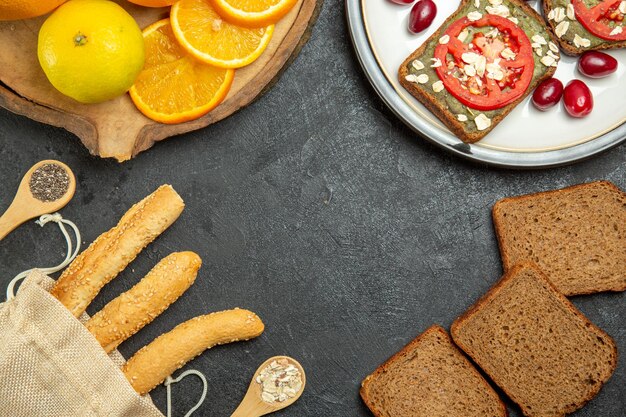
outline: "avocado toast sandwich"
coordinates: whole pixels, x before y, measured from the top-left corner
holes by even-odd
[[[399,80],[402,86],[439,118],[458,137],[464,142],[473,143],[483,138],[518,104],[542,81],[552,76],[560,59],[559,50],[554,37],[538,14],[522,0],[463,0],[458,8],[428,40],[404,61],[399,70]]]
[[[570,55],[578,55],[589,50],[613,49],[626,47],[626,23],[624,19],[626,15],[626,0],[544,0],[543,5],[544,11],[548,24],[555,34],[560,45],[564,52]]]

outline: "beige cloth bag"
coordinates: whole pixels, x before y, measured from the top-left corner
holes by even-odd
[[[78,320],[48,292],[55,281],[35,270],[23,282],[15,298],[0,305],[0,416],[23,417],[78,417],[97,416],[116,417],[120,416],[137,417],[164,417],[147,396],[139,396],[129,384],[119,368],[124,359],[116,350],[108,356],[95,339]]]

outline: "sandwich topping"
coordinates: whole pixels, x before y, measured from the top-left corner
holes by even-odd
[[[447,25],[441,28],[438,35],[423,46],[420,56],[406,63],[405,81],[417,85],[430,95],[430,100],[435,100],[451,114],[448,119],[463,123],[467,132],[487,131],[493,127],[502,108],[515,103],[527,94],[533,81],[557,66],[560,59],[558,46],[554,43],[543,21],[515,2],[508,0],[465,0]]]
[[[519,26],[507,18],[493,14],[475,15],[463,17],[450,25],[434,51],[434,57],[443,64],[434,69],[448,92],[468,107],[479,110],[493,110],[506,106],[524,95],[532,80],[534,68],[533,48],[527,35]]]
[[[624,29],[624,18],[626,14],[626,1],[622,0],[605,0],[590,8],[584,0],[572,0],[572,3],[576,19],[581,23],[584,28],[594,35],[602,39],[614,41],[619,41],[626,40],[626,32]]]

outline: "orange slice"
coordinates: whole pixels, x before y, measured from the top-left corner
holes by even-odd
[[[207,0],[180,0],[172,6],[171,13],[172,27],[174,34],[182,46],[192,55],[202,61],[212,65],[224,68],[239,68],[254,62],[266,48],[273,34],[274,26],[270,25],[262,28],[245,28],[228,23],[220,17]]]
[[[232,23],[247,27],[261,27],[276,23],[292,9],[298,0],[210,0],[213,6],[220,16]]]
[[[234,70],[214,67],[198,61],[188,54],[178,43],[173,35],[169,19],[164,19],[147,27],[143,32],[145,44],[146,58],[145,66],[130,90],[130,95],[137,108],[146,116],[156,121],[169,124],[180,123],[198,118],[209,112],[223,101],[231,87],[234,76]]]

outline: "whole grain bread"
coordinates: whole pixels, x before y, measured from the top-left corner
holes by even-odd
[[[360,392],[362,399],[376,417],[484,417],[507,416],[506,408],[496,393],[463,354],[453,344],[447,332],[439,326],[432,326],[397,353],[364,380]]]
[[[469,11],[479,11],[486,14],[485,7],[492,7],[488,1],[482,0],[477,3],[473,0],[463,0],[458,8],[442,25],[438,30],[403,62],[399,69],[398,78],[401,85],[445,124],[452,132],[456,136],[464,142],[469,143],[477,142],[485,136],[531,93],[539,83],[553,75],[556,70],[556,67],[547,67],[538,63],[542,57],[536,53],[532,53],[537,66],[535,70],[536,74],[526,91],[526,93],[513,102],[491,113],[491,126],[483,130],[472,130],[468,128],[468,123],[474,123],[473,118],[484,112],[468,109],[469,120],[464,122],[458,120],[458,115],[451,111],[441,97],[442,92],[435,93],[432,86],[434,79],[424,84],[408,81],[407,77],[411,72],[411,65],[416,59],[427,66],[431,65],[432,56],[425,56],[426,49],[439,41],[448,27],[462,15]],[[502,6],[506,7],[520,19],[528,19],[537,23],[542,29],[542,33],[526,33],[529,39],[535,35],[541,35],[544,39],[545,44],[541,45],[539,49],[543,48],[541,54],[545,55],[549,51],[548,42],[556,42],[554,36],[549,30],[542,17],[523,0],[504,0]],[[443,93],[448,94],[444,88]],[[554,50],[549,52],[554,55]]]
[[[511,399],[517,403],[527,417],[560,417],[581,407],[596,395],[615,370],[617,361],[617,351],[614,341],[605,333],[594,325],[567,300],[534,264],[524,263],[514,267],[482,298],[469,310],[454,322],[451,331],[455,343],[471,357]]]
[[[557,190],[504,199],[497,202],[493,208],[493,219],[505,271],[521,261],[533,261],[544,271],[555,286],[565,295],[584,294],[606,291],[622,291],[626,289],[626,194],[609,181],[599,181]]]
[[[611,41],[594,36],[583,27],[572,14],[573,8],[571,0],[543,0],[543,10],[546,21],[550,29],[555,35],[559,45],[566,54],[574,56],[579,55],[588,50],[602,50],[622,48],[626,48],[626,41]],[[582,38],[589,40],[591,44],[587,47],[576,45],[574,41],[575,33],[579,31],[583,33]],[[556,27],[563,22],[566,22],[568,27],[567,32],[560,36],[556,36],[557,32]],[[571,11],[567,13],[567,7],[571,7]],[[557,9],[563,9],[561,12]]]

